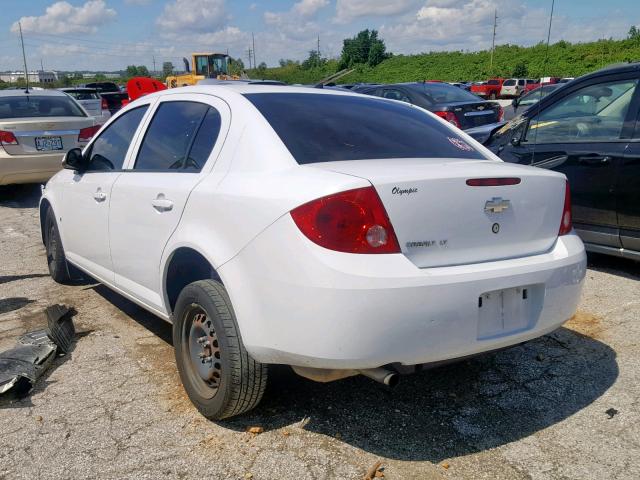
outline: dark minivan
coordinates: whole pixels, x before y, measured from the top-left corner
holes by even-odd
[[[556,170],[566,174],[571,187],[574,226],[588,250],[608,254],[640,260],[640,116],[640,63],[631,63],[612,67],[583,76],[552,92],[538,103],[502,127],[493,132],[484,143],[491,150],[506,161]]]
[[[397,100],[416,105],[432,112],[461,129],[466,129],[494,123],[501,121],[503,117],[503,109],[498,103],[484,100],[477,96],[461,88],[443,82],[421,82],[419,83],[404,83],[372,86],[366,85],[353,87],[352,91],[359,93]]]

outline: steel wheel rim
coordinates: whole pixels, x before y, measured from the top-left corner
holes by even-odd
[[[214,397],[219,390],[222,377],[222,365],[219,341],[210,317],[202,307],[196,304],[192,304],[186,311],[183,324],[182,347],[183,362],[192,385],[196,388],[200,396],[209,399]]]

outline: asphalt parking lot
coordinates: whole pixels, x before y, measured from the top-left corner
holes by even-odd
[[[579,313],[559,331],[515,348],[402,378],[400,386],[390,391],[368,379],[359,377],[324,385],[301,379],[285,368],[277,369],[261,405],[247,415],[217,424],[206,420],[189,403],[178,379],[171,344],[170,326],[101,286],[87,283],[70,286],[56,285],[48,276],[37,216],[38,186],[0,187],[0,351],[12,347],[20,334],[44,326],[43,309],[52,303],[64,303],[78,310],[74,322],[79,333],[75,349],[67,356],[58,358],[26,399],[0,399],[0,479],[78,478],[139,479],[226,478],[235,479],[361,479],[372,465],[381,460],[385,479],[473,478],[502,479],[615,479],[640,478],[640,264],[592,255]],[[263,434],[247,433],[248,427],[262,426]]]

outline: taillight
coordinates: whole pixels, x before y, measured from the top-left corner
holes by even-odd
[[[17,140],[15,136],[12,132],[6,131],[1,131],[0,129],[0,144],[7,145],[16,145],[18,144]]]
[[[104,110],[108,110],[108,104],[105,98],[102,98],[101,101],[101,109]]]
[[[349,253],[369,254],[384,253],[400,253],[400,247],[393,228],[382,203],[374,187],[365,187],[330,195],[314,200],[298,207],[290,212],[293,219],[299,229],[308,239],[321,246],[331,250]]]
[[[565,190],[565,194],[563,210],[560,227],[558,234],[559,236],[569,234],[572,230],[572,222],[571,203],[571,199],[570,188],[567,180]]]
[[[90,126],[92,127],[87,127],[80,130],[78,137],[78,141],[81,142],[86,142],[90,140],[97,132],[100,128],[100,126]]]
[[[461,126],[456,116],[453,112],[447,111],[434,111],[433,113],[459,128]]]
[[[503,121],[504,117],[504,110],[502,106],[500,104],[498,107],[498,122]]]

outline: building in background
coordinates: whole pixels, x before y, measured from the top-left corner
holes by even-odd
[[[41,70],[41,71],[28,72],[28,78],[30,83],[38,83],[45,84],[54,83],[58,78],[57,72],[53,71],[47,71]],[[0,73],[0,80],[10,83],[16,83],[20,79],[25,79],[24,71],[19,71],[17,72],[12,72]]]

